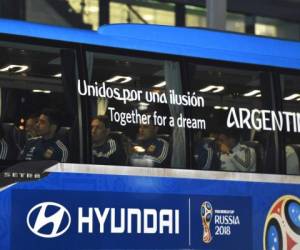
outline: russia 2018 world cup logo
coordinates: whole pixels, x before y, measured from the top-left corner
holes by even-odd
[[[300,200],[297,196],[285,195],[276,200],[273,204],[269,211],[265,222],[264,231],[264,235],[263,240],[264,250],[300,250]]]
[[[213,215],[213,209],[211,203],[207,201],[206,201],[202,203],[201,208],[201,214],[203,229],[203,242],[206,243],[210,243],[212,239],[212,237],[210,229],[210,225]]]

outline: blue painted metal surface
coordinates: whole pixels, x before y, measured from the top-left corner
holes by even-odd
[[[276,213],[289,203],[299,205],[300,190],[298,184],[291,184],[269,183],[196,179],[112,175],[53,173],[38,182],[20,183],[0,193],[0,250],[41,249],[133,249],[131,244],[134,239],[135,249],[207,249],[226,250],[231,249],[240,250],[249,249],[254,250],[263,249],[264,231],[264,226],[273,215],[280,220],[285,220],[282,213],[278,215],[267,214],[273,204],[277,204]],[[90,234],[85,223],[84,233],[78,233],[76,211],[77,207],[83,207],[87,217],[89,208],[99,207],[103,213],[104,207],[127,208],[179,209],[181,225],[179,235],[146,235],[142,233],[138,235],[132,235],[127,233],[117,234],[109,234],[109,227],[107,234],[99,234],[99,226],[94,216],[94,231]],[[37,236],[27,228],[26,222],[30,209],[39,204],[47,202],[54,202],[62,205],[70,211],[72,219],[72,226],[65,234],[59,237],[50,239]],[[208,244],[203,242],[202,237],[203,233],[200,209],[204,200],[212,203],[214,219],[210,228],[213,235],[212,241]],[[222,216],[231,213],[239,217],[237,225],[224,220],[218,222],[216,216]],[[191,240],[190,245],[188,235],[189,219]],[[284,233],[288,228],[283,225],[281,229]],[[218,233],[218,228],[229,229]],[[275,202],[279,197],[283,197],[283,201]],[[298,247],[300,243],[297,239],[295,241]],[[24,244],[30,248],[21,248]],[[187,200],[191,200],[190,207]],[[190,209],[191,215],[187,216]],[[174,237],[174,242],[169,240]],[[243,236],[239,235],[240,231]],[[120,220],[118,216],[118,224]]]
[[[297,69],[300,69],[300,42],[288,41],[267,38],[236,34],[233,33],[190,28],[183,28],[155,25],[124,24],[110,25],[101,27],[98,32],[84,30],[59,27],[12,20],[0,19],[0,33],[47,39],[60,41],[127,49],[150,52],[209,59],[269,66]]]

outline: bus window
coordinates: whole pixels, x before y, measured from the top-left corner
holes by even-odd
[[[268,141],[269,133],[264,132],[251,123],[251,117],[259,121],[259,115],[251,116],[253,110],[260,110],[265,108],[268,104],[270,97],[263,81],[263,75],[261,72],[241,69],[190,64],[191,80],[189,90],[199,95],[203,98],[204,103],[203,107],[192,107],[190,115],[195,119],[202,120],[203,126],[198,129],[191,129],[192,139],[192,168],[197,169],[216,170],[246,172],[262,172],[265,159],[266,151],[271,149]]]
[[[281,88],[283,93],[282,98],[283,96],[283,111],[290,112],[291,116],[289,121],[290,125],[288,127],[284,128],[282,133],[283,137],[285,150],[286,168],[286,174],[300,175],[300,166],[299,162],[300,156],[300,137],[299,135],[300,131],[299,120],[300,122],[299,104],[300,96],[299,92],[299,88],[300,76],[285,75],[281,75]],[[295,115],[295,119],[294,119],[293,115]]]
[[[59,48],[21,43],[5,42],[0,42],[1,57],[0,64],[0,87],[1,91],[0,100],[1,106],[0,110],[1,120],[1,149],[0,158],[3,160],[53,160],[61,162],[78,162],[76,148],[71,145],[77,145],[74,126],[76,106],[71,97],[67,97],[70,93],[71,82],[75,79],[75,63],[73,51]]]
[[[91,133],[92,163],[104,165],[117,165],[122,166],[126,165],[147,167],[180,168],[185,168],[185,129],[175,129],[169,120],[171,116],[176,119],[182,111],[181,107],[170,104],[168,92],[172,90],[181,93],[181,83],[178,63],[173,62],[133,57],[120,56],[97,53],[93,53],[92,68],[90,92],[81,84],[82,92],[86,90],[90,97],[92,116],[90,121]],[[97,91],[91,89],[97,85]]]

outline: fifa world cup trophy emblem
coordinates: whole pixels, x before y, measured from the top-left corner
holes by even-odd
[[[264,228],[263,245],[264,250],[300,250],[300,198],[296,196],[292,195],[283,195],[276,200],[271,207],[267,215]]]
[[[203,242],[206,243],[210,243],[212,239],[212,237],[210,229],[210,225],[213,215],[213,211],[211,203],[207,201],[206,201],[202,203],[201,208],[201,214],[203,229]]]

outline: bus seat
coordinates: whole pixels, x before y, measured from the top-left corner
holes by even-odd
[[[126,136],[122,133],[124,132],[118,131],[111,131],[109,135],[110,137],[114,139],[118,142],[123,143]]]
[[[157,134],[157,137],[165,140],[170,143],[170,135],[168,134]]]
[[[300,173],[300,160],[299,162],[300,156],[300,144],[288,144],[290,145],[286,145],[286,153],[287,163],[286,161],[287,169],[287,174],[295,174],[299,175]],[[287,147],[289,146],[294,149],[295,152],[297,157],[287,157],[292,155],[290,154],[293,154],[293,152],[288,152],[288,151]]]
[[[115,136],[122,136],[123,134],[123,132],[121,131],[112,131],[111,130],[110,135]]]
[[[5,137],[11,137],[9,138],[5,138],[8,139],[13,139],[13,138],[15,127],[14,123],[9,123],[3,122],[2,125],[2,127],[4,134]]]
[[[298,157],[300,156],[300,144],[290,144],[286,146],[291,146],[295,151]]]
[[[205,137],[201,139],[202,143],[205,144],[210,144],[208,145],[215,144],[216,143],[216,139],[212,137]]]
[[[219,150],[217,144],[216,139],[212,137],[198,137],[195,141],[193,147],[193,158],[194,162],[192,168],[195,169],[215,170],[219,170],[221,165],[220,158]],[[205,148],[208,147],[212,149],[213,150],[213,154],[211,156],[211,160],[210,165],[206,165],[207,163],[208,158],[208,154],[206,154],[204,148]]]
[[[124,141],[122,140],[126,139],[124,137],[126,136],[122,133],[124,132],[118,131],[111,131],[109,135],[109,137],[110,137],[114,139],[119,143],[122,143],[123,145]]]
[[[121,131],[111,131],[109,135],[109,136],[117,141],[117,142],[122,144],[125,152],[126,158],[124,162],[124,165],[128,165],[129,160],[130,148],[131,144],[131,140]]]
[[[21,150],[23,149],[25,145],[27,140],[26,137],[26,131],[24,130],[20,130],[19,128],[15,127],[14,139],[18,148]]]
[[[254,149],[256,154],[256,172],[258,173],[262,173],[263,171],[263,163],[264,149],[262,145],[259,141],[245,141],[241,143],[243,144]]]
[[[205,145],[206,144],[210,147],[216,152],[219,152],[219,150],[216,139],[213,137],[203,137],[205,138],[201,138],[201,144]]]
[[[67,145],[71,144],[70,143],[71,135],[71,127],[60,127],[57,133],[57,138],[61,140],[63,140],[61,141]]]
[[[2,126],[4,134],[4,138],[8,144],[9,148],[9,152],[8,156],[9,160],[13,160],[17,158],[20,151],[20,149],[17,143],[17,140],[16,140],[18,132],[17,128],[16,128],[14,123],[8,123],[4,122],[3,124],[2,122]]]

